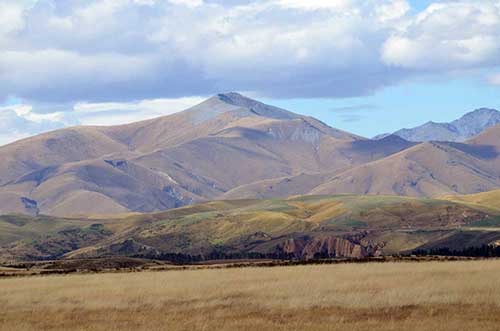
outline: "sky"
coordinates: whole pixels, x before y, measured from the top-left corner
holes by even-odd
[[[74,125],[114,125],[170,114],[198,103],[216,93],[236,91],[265,102],[317,118],[332,126],[368,137],[422,124],[431,120],[436,122],[451,121],[474,109],[485,107],[500,109],[500,0],[494,0],[201,0],[0,0],[0,145],[38,133]]]

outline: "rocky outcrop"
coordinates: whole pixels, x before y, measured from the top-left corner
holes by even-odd
[[[378,256],[382,254],[382,244],[376,244],[364,239],[364,234],[358,235],[340,237],[333,235],[321,235],[313,237],[306,237],[308,236],[287,239],[278,249],[283,253],[289,255],[293,255],[294,257],[306,259],[321,258],[344,257],[359,258],[371,256]]]

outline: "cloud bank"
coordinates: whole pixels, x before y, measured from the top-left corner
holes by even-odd
[[[11,97],[33,106],[32,113],[46,114],[62,112],[72,113],[78,123],[91,123],[90,117],[81,116],[76,105],[120,103],[121,107],[107,109],[131,118],[157,113],[140,109],[134,116],[129,105],[138,106],[142,100],[168,100],[234,90],[275,98],[337,98],[367,95],[385,87],[419,75],[466,74],[472,70],[496,69],[500,64],[500,3],[496,0],[471,0],[439,1],[416,13],[406,0],[99,0],[3,0],[0,5],[0,104]],[[2,116],[14,118],[20,114],[4,109]],[[484,78],[493,84],[499,84],[498,75]],[[59,119],[48,121],[56,126],[69,121]]]
[[[119,101],[211,94],[223,90],[251,91],[267,97],[341,97],[362,95],[420,72],[443,72],[498,65],[500,60],[500,4],[495,0],[439,2],[419,13],[413,13],[406,0],[327,0],[215,1],[189,0],[39,0],[32,4],[8,0],[0,5],[0,98],[14,97],[42,102]]]

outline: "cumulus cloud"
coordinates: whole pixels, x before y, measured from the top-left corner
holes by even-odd
[[[311,0],[307,1],[297,0],[278,0],[280,5],[286,8],[292,8],[310,10],[327,9],[340,10],[345,9],[349,9],[352,5],[353,0]]]
[[[168,99],[159,99],[143,100],[138,102],[120,103],[79,103],[75,105],[73,114],[82,125],[118,125],[172,114],[188,108],[205,100],[201,97],[184,97],[186,98]]]
[[[0,110],[4,116],[17,123],[28,121],[26,125],[38,125],[33,116],[61,113],[71,114],[65,118],[43,119],[59,126],[73,116],[78,123],[108,124],[163,114],[145,106],[145,102],[213,94],[221,91],[236,90],[267,97],[300,98],[362,96],[409,78],[421,75],[465,74],[475,69],[495,70],[500,64],[500,3],[496,0],[471,0],[437,1],[420,12],[412,11],[407,0],[66,0],[2,0],[0,4],[0,103],[11,97],[21,99],[24,103],[34,105],[29,118],[12,110]],[[97,104],[114,108],[91,113],[81,110]],[[485,77],[493,84],[497,84],[498,77]],[[161,109],[174,109],[167,105]]]
[[[378,48],[389,28],[382,21],[405,15],[408,4],[402,0],[365,1],[351,0],[307,1],[285,0],[240,2],[232,3],[195,0],[112,0],[70,1],[41,0],[30,6],[8,1],[1,12],[7,14],[0,16],[1,35],[6,45],[0,55],[0,97],[14,96],[36,101],[86,101],[135,100],[141,98],[175,97],[215,93],[220,90],[245,90],[273,96],[346,96],[366,93],[397,79],[399,75],[398,71],[384,72],[385,67],[379,60]],[[352,77],[353,83],[341,84],[348,77]],[[376,74],[384,77],[378,81]]]
[[[22,17],[24,7],[20,4],[6,2],[4,3],[0,3],[0,22],[2,22],[2,25],[0,25],[0,36],[5,37],[9,34],[21,29],[24,25],[24,21]]]
[[[424,11],[409,19],[407,27],[402,31],[391,36],[384,42],[382,50],[382,59],[388,65],[417,70],[430,70],[442,72],[448,70],[467,69],[486,66],[496,66],[500,64],[500,3],[496,1],[457,1],[432,4]]]
[[[447,71],[497,65],[500,58],[500,8],[496,0],[467,0],[434,3],[420,13],[411,12],[407,0],[309,0],[244,0],[89,0],[40,0],[31,4],[7,0],[0,11],[0,42],[5,46],[0,53],[0,98],[11,96],[39,102],[98,102],[179,97],[211,94],[223,90],[240,90],[271,97],[347,97],[367,94],[422,71]]]

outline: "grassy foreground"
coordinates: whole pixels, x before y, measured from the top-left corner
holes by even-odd
[[[29,277],[0,279],[0,330],[243,330],[403,330],[498,330],[500,321],[500,260],[483,261],[323,265],[267,268],[215,269],[155,272]]]

